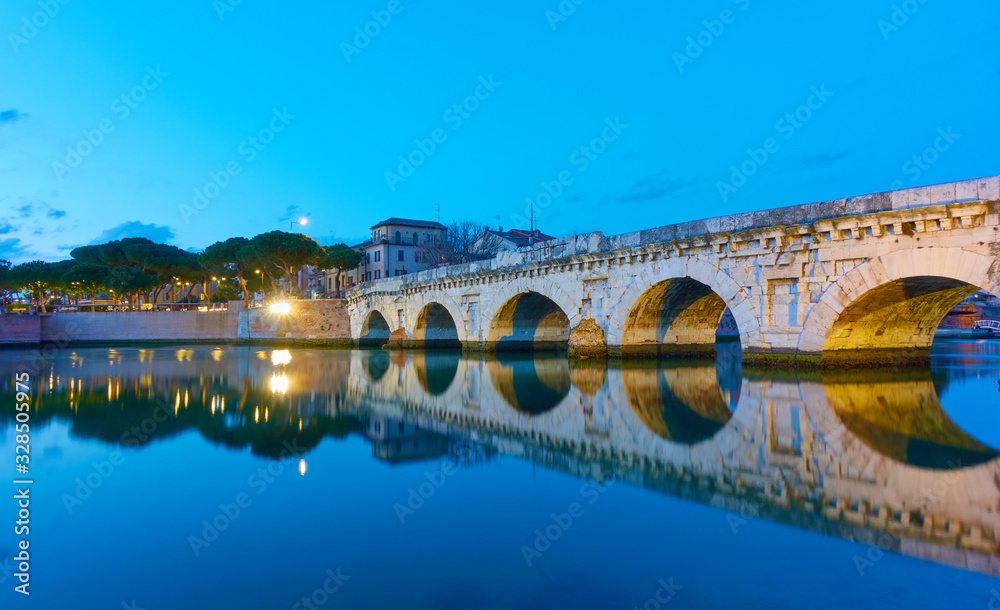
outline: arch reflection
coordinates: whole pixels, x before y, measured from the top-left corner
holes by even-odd
[[[427,352],[415,352],[413,358],[413,365],[418,381],[423,389],[429,394],[435,396],[443,394],[452,384],[457,374],[459,362],[461,358],[461,352],[431,351]]]
[[[626,399],[642,422],[657,435],[677,443],[692,445],[712,438],[732,418],[740,394],[741,376],[731,368],[716,365],[716,361],[695,361],[676,364],[644,362],[623,364],[622,377]]]
[[[974,466],[995,459],[1000,453],[972,437],[953,422],[943,409],[929,371],[902,374],[829,372],[823,376],[825,392],[833,413],[853,435],[870,448],[882,455],[900,463],[933,470],[949,470]]]
[[[504,400],[513,408],[528,415],[540,415],[553,409],[568,395],[571,385],[568,360],[561,358],[552,358],[510,355],[507,355],[488,361],[488,369],[493,386]]]
[[[381,380],[388,370],[390,365],[390,361],[388,353],[381,350],[367,352],[362,359],[362,367],[368,379],[374,382]]]

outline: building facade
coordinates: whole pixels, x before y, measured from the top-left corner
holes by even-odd
[[[428,252],[429,248],[444,238],[446,227],[439,222],[396,218],[389,218],[371,227],[371,239],[352,247],[362,254],[362,263],[358,268],[347,275],[348,286],[384,278],[409,274],[426,269],[432,266]]]

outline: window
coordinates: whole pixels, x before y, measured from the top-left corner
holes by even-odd
[[[375,251],[374,256],[374,260],[375,262],[379,262],[380,260],[380,251]]]
[[[401,243],[401,232],[396,230],[395,235],[395,240],[394,240],[397,244]]]
[[[398,276],[400,275],[399,270],[395,270],[394,272],[394,276]]]
[[[400,249],[398,252],[398,257],[397,257],[400,262],[404,261],[404,250]]]
[[[412,237],[412,242],[413,246],[418,244],[418,234],[417,232],[413,232]]]
[[[380,271],[378,270],[375,271],[374,279],[380,279]]]
[[[371,281],[371,272],[366,272],[365,276],[365,280],[367,281]]]
[[[404,325],[404,310],[400,309],[398,311],[398,324],[401,329]]]
[[[371,253],[366,253],[365,256],[365,260],[366,264],[370,264],[371,262]]]

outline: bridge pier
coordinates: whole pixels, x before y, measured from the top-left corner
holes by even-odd
[[[591,317],[583,320],[571,331],[568,343],[568,356],[573,359],[606,359],[608,355],[608,350],[605,340],[605,331]]]

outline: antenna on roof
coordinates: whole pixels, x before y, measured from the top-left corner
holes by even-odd
[[[437,222],[441,222],[441,207],[439,202],[435,204]]]
[[[533,201],[531,201],[530,204],[530,225],[529,229],[532,233],[534,230],[534,212]]]
[[[501,232],[502,232],[502,229],[500,225],[500,221],[501,217],[498,215],[493,217],[497,220],[497,230]]]

